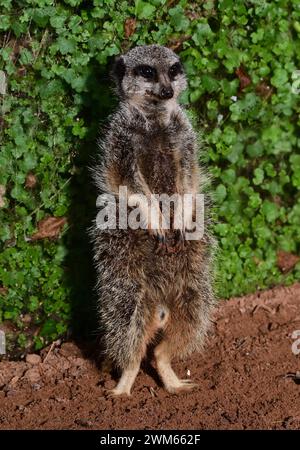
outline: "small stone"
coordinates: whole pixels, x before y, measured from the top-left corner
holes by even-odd
[[[55,401],[57,401],[59,403],[64,403],[68,401],[64,398],[60,397],[55,397]]]
[[[86,362],[85,361],[83,358],[74,358],[72,361],[73,365],[78,366],[76,367],[80,367],[84,366]]]
[[[14,389],[10,389],[6,391],[6,397],[12,397],[16,395],[17,393],[18,392]]]
[[[37,368],[34,368],[27,370],[24,376],[27,380],[28,380],[33,384],[38,383],[36,382],[40,381],[41,377],[39,370]]]
[[[25,314],[22,319],[22,322],[26,323],[30,323],[32,321],[32,317],[28,314]]]
[[[17,383],[20,378],[19,376],[15,376],[10,380],[9,385],[12,386],[13,386]]]
[[[61,345],[60,354],[65,357],[79,357],[81,356],[81,352],[79,348],[73,343],[72,342],[68,342]]]
[[[40,363],[41,363],[41,357],[39,355],[35,354],[28,354],[26,357],[26,362],[32,365],[36,365]]]
[[[78,418],[79,419],[75,419],[75,423],[80,426],[85,427],[90,427],[92,426],[92,422],[91,421],[86,419],[82,419]]]
[[[25,187],[29,189],[31,189],[35,187],[37,183],[37,179],[35,175],[34,174],[30,172],[27,176],[25,182]]]

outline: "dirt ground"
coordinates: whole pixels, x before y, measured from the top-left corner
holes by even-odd
[[[100,371],[95,361],[87,351],[71,342],[55,345],[42,351],[40,355],[29,355],[26,361],[14,362],[0,361],[0,429],[261,429],[298,429],[300,424],[300,354],[296,354],[300,346],[292,335],[295,330],[300,330],[300,283],[288,288],[279,287],[268,291],[221,303],[215,317],[215,327],[209,338],[205,353],[197,355],[184,362],[175,362],[174,367],[179,376],[186,378],[190,374],[191,378],[199,384],[199,388],[195,391],[177,396],[166,393],[157,383],[156,371],[149,366],[140,373],[134,386],[131,398],[111,399],[105,395],[105,390],[114,386],[115,382],[111,374]]]

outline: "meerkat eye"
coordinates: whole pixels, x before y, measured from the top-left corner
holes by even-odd
[[[173,79],[180,73],[182,73],[182,67],[180,63],[178,62],[174,64],[169,68],[169,69],[168,73],[170,78]]]
[[[142,65],[135,68],[135,74],[138,75],[139,75],[149,80],[152,80],[156,78],[156,69],[150,66],[146,65]]]

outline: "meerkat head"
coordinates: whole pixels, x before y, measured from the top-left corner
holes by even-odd
[[[170,49],[156,45],[149,45],[147,46],[138,46],[132,49],[127,53],[117,58],[114,68],[113,75],[117,85],[117,91],[120,97],[141,106],[147,104],[160,105],[178,97],[179,93],[186,88],[186,79],[182,65],[178,56]]]

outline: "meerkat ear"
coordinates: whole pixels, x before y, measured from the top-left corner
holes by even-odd
[[[126,71],[126,68],[125,63],[123,57],[117,57],[114,62],[113,66],[112,71],[113,76],[120,85],[122,81]]]

